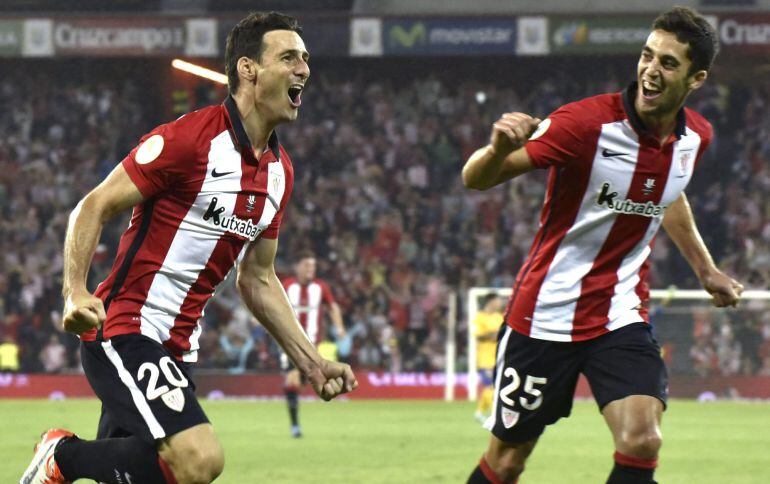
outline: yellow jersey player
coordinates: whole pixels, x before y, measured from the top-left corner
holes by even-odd
[[[476,315],[473,322],[473,333],[477,341],[477,367],[483,388],[476,407],[475,416],[480,423],[484,422],[490,414],[494,392],[494,371],[496,360],[497,334],[503,322],[503,300],[495,294],[489,294],[483,298],[481,306],[482,308]]]

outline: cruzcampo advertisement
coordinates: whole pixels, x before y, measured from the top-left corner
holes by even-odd
[[[625,17],[613,18],[551,18],[551,53],[556,54],[592,54],[615,53],[639,53],[650,32],[652,19],[645,17],[639,17],[629,18]]]

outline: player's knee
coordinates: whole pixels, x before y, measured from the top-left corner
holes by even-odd
[[[628,433],[624,435],[622,439],[620,451],[626,454],[642,458],[656,458],[662,445],[662,438],[660,433],[655,429],[636,433]]]
[[[532,450],[532,446],[527,443],[517,445],[513,447],[508,447],[501,451],[495,452],[488,452],[485,458],[492,469],[496,474],[505,480],[512,480],[519,476],[524,471],[526,461]]]
[[[175,472],[175,478],[179,484],[208,484],[215,480],[222,472],[224,467],[224,455],[219,445],[211,447],[207,446],[202,446],[189,450],[187,454],[184,458],[184,464],[181,466],[177,466],[178,472]]]

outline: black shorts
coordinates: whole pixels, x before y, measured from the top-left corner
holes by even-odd
[[[576,342],[558,342],[536,339],[520,334],[504,324],[498,336],[498,355],[504,350],[504,362],[495,369],[495,400],[493,414],[484,425],[500,440],[513,443],[530,441],[541,435],[545,427],[570,414],[579,373],[586,376],[600,410],[610,402],[633,395],[649,395],[657,398],[666,404],[668,377],[657,341],[653,338],[650,325],[642,323],[634,323],[591,340]]]
[[[97,438],[120,437],[135,435],[150,443],[208,421],[194,394],[194,384],[184,363],[178,362],[164,346],[146,336],[138,334],[129,334],[114,337],[107,341],[81,342],[81,356],[83,368],[91,386],[102,403],[102,411]]]
[[[280,359],[280,363],[281,371],[286,375],[294,370],[299,371],[298,369],[287,355],[283,352],[281,352]],[[304,374],[300,372],[300,385],[305,385],[308,381]]]

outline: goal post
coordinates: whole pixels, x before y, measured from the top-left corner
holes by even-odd
[[[511,296],[512,288],[473,287],[468,290],[466,303],[467,333],[467,392],[468,400],[475,401],[478,395],[479,378],[476,358],[477,354],[477,343],[474,333],[474,320],[480,309],[480,302],[483,297],[489,294],[494,294],[507,299]],[[703,289],[680,289],[673,287],[665,289],[655,289],[650,291],[651,310],[657,301],[664,301],[668,302],[681,301],[696,305],[707,305],[712,296]],[[770,291],[764,290],[748,290],[743,292],[741,305],[748,304],[752,301],[765,302],[770,300]],[[455,378],[453,361],[456,356],[453,343],[452,360],[448,359],[451,355],[447,354],[447,366],[452,366],[452,385],[454,386]],[[448,389],[446,395],[448,401],[451,397]]]

